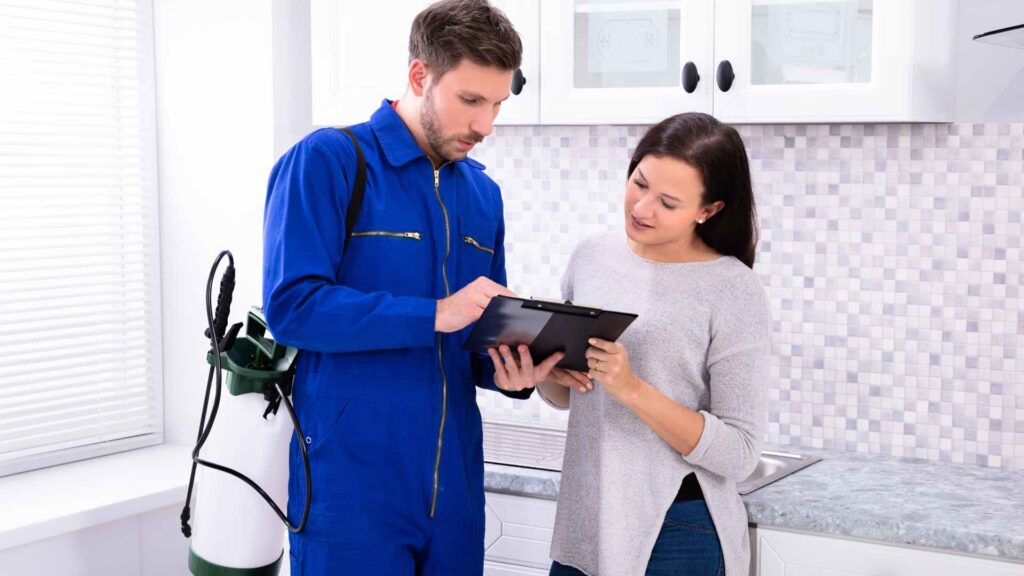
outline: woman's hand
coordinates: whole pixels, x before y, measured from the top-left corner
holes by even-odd
[[[575,389],[582,393],[585,393],[593,388],[593,384],[586,374],[575,370],[568,370],[555,367],[551,371],[547,379],[548,382],[552,382],[566,388]]]
[[[586,354],[589,369],[588,376],[603,386],[607,392],[617,398],[621,397],[640,388],[641,382],[632,371],[629,364],[628,354],[621,344],[593,338],[588,341],[591,346],[587,349]]]
[[[494,363],[495,371],[495,385],[500,389],[511,392],[533,387],[548,378],[553,367],[564,357],[564,353],[558,352],[550,356],[538,365],[534,365],[528,348],[525,344],[518,347],[518,360],[513,355],[509,346],[503,344],[497,349],[489,348],[488,353]]]

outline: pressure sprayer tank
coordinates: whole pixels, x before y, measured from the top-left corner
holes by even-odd
[[[289,441],[293,433],[292,423],[283,407],[277,414],[267,414],[268,400],[264,398],[264,389],[291,378],[291,367],[297,353],[295,349],[279,345],[266,336],[266,325],[261,310],[254,308],[248,315],[245,338],[238,338],[229,350],[221,352],[221,364],[227,375],[215,423],[199,456],[203,459],[236,470],[254,480],[283,510],[287,497]],[[189,568],[195,576],[208,576],[243,573],[247,576],[273,576],[278,574],[283,557],[285,526],[273,510],[257,492],[235,477],[217,470],[199,466],[195,514],[189,556]],[[214,363],[212,350],[208,355],[208,363]]]

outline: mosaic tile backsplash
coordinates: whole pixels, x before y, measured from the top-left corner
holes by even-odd
[[[761,233],[755,269],[764,281],[773,317],[774,349],[766,441],[770,443],[966,463],[999,468],[1024,469],[1024,301],[1021,233],[1024,207],[1024,124],[775,125],[740,126],[751,162]],[[560,278],[574,245],[583,237],[622,227],[621,206],[629,156],[647,126],[517,127],[499,127],[475,155],[502,186],[506,209],[508,275],[511,288],[523,296],[558,297]],[[485,419],[565,429],[568,414],[550,409],[537,398],[521,403],[484,391],[478,396]]]

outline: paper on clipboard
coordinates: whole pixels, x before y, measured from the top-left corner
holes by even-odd
[[[465,350],[486,354],[488,349],[503,344],[511,346],[526,344],[535,363],[540,362],[557,352],[565,352],[565,357],[558,363],[558,367],[582,371],[588,371],[585,352],[589,346],[588,339],[594,337],[614,342],[636,318],[636,314],[604,310],[564,303],[499,296],[495,296],[469,334],[463,345]]]

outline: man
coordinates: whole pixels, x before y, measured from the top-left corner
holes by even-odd
[[[312,503],[305,531],[290,537],[292,575],[481,575],[483,567],[484,506],[481,424],[474,393],[477,385],[525,399],[562,356],[557,354],[535,366],[521,348],[521,365],[506,346],[489,358],[462,351],[462,342],[493,296],[513,294],[505,287],[503,207],[498,187],[467,153],[490,133],[502,101],[509,97],[511,78],[521,59],[521,41],[506,17],[483,0],[449,0],[432,5],[417,16],[411,30],[407,93],[397,102],[385,101],[369,122],[351,127],[366,160],[365,198],[347,245],[344,226],[357,165],[354,144],[338,129],[314,131],[281,158],[271,174],[265,216],[264,312],[276,340],[299,348],[293,401],[304,432],[312,471]],[[294,442],[290,457],[289,516],[300,519],[306,493],[301,455]]]

